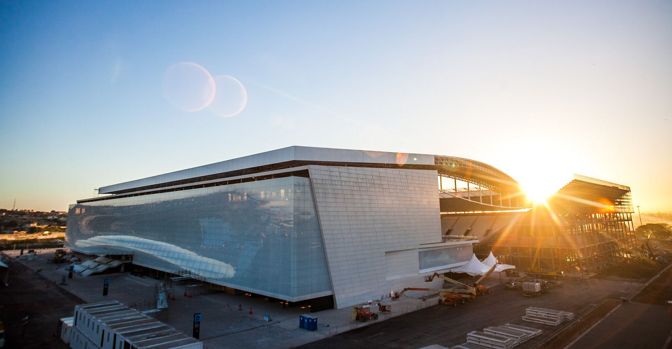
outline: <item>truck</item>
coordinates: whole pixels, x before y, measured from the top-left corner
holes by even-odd
[[[462,303],[473,300],[478,296],[489,294],[490,290],[485,285],[481,284],[495,269],[496,265],[493,265],[488,271],[481,276],[471,285],[452,279],[445,274],[434,273],[425,277],[425,282],[430,282],[434,280],[434,278],[442,278],[444,282],[443,288],[439,292],[440,299],[438,303],[443,304],[452,305],[454,306],[458,303]]]
[[[528,296],[536,296],[541,294],[542,292],[542,283],[539,281],[523,281],[522,284],[523,295]]]
[[[365,322],[371,320],[377,320],[378,318],[378,314],[371,311],[370,306],[371,305],[358,305],[353,308],[353,316],[355,320],[361,322]]]

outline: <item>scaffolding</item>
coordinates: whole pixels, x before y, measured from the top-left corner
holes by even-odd
[[[547,206],[537,207],[526,213],[525,217],[498,234],[497,238],[475,250],[484,253],[492,249],[502,263],[517,265],[518,269],[534,272],[596,272],[615,262],[631,257],[632,251],[636,246],[632,217],[633,213],[630,190],[628,187],[585,177],[577,177],[558,192]]]

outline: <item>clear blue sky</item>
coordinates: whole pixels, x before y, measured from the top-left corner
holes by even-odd
[[[350,1],[260,2],[132,1],[0,1],[0,207],[9,208],[16,197],[18,208],[65,210],[76,199],[95,195],[93,189],[105,185],[291,145],[301,145],[433,153],[467,157],[493,164],[523,182],[544,178],[556,185],[573,172],[631,185],[636,202],[645,210],[672,210],[672,1],[633,1]],[[234,75],[248,90],[248,106],[237,116],[224,119],[207,110],[186,113],[168,102],[162,93],[168,68],[179,62],[195,62],[214,75]]]

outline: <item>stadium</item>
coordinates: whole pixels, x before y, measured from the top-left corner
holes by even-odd
[[[131,256],[133,264],[289,302],[327,303],[339,308],[348,307],[406,287],[426,285],[425,276],[450,271],[468,263],[474,251],[485,256],[491,249],[502,262],[518,265],[518,269],[553,272],[597,268],[615,258],[627,257],[632,241],[632,211],[629,187],[585,178],[577,178],[562,189],[543,215],[528,205],[517,182],[502,171],[481,162],[462,158],[436,155],[293,146],[262,153],[132,181],[101,187],[98,197],[80,200],[69,208],[67,242],[71,249],[85,254]],[[441,288],[438,279],[434,287]]]

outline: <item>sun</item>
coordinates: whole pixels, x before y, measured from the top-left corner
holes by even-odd
[[[564,176],[559,176],[555,173],[535,174],[530,173],[519,180],[520,186],[528,201],[535,205],[545,205],[552,196],[564,185],[568,182],[567,178]]]
[[[526,183],[521,183],[522,189],[527,199],[531,202],[536,205],[545,205],[552,196],[556,193],[557,188],[553,188],[542,183],[538,182]]]
[[[574,177],[572,171],[581,164],[580,158],[565,149],[566,145],[562,147],[552,144],[547,144],[547,140],[538,135],[525,139],[519,139],[519,145],[521,149],[525,149],[524,156],[517,152],[512,152],[503,156],[502,161],[506,161],[508,167],[506,172],[514,178],[528,202],[537,205],[545,205],[559,190],[570,182]]]

